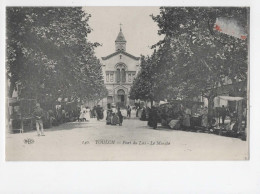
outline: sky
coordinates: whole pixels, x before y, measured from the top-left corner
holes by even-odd
[[[92,15],[89,22],[90,27],[94,30],[88,35],[88,39],[92,42],[99,42],[103,46],[96,48],[96,56],[99,58],[106,56],[115,52],[115,40],[119,32],[120,28],[120,22],[122,25],[122,31],[124,35],[127,42],[126,45],[126,52],[138,57],[142,54],[144,55],[148,55],[152,54],[152,49],[149,48],[156,43],[164,37],[158,35],[158,31],[159,29],[156,22],[154,22],[150,16],[151,14],[155,15],[159,15],[159,7],[83,7],[84,11]]]

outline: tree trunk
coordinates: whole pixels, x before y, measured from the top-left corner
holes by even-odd
[[[10,85],[8,93],[8,97],[11,98],[14,90],[15,88],[15,83],[11,81],[10,80]]]
[[[208,97],[208,120],[209,126],[211,126],[213,117],[214,117],[214,101],[215,95],[212,95]]]

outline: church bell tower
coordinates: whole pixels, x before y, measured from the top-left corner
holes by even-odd
[[[121,25],[123,24],[120,24],[120,31],[115,41],[115,47],[116,51],[126,51],[126,41],[124,36],[122,32]]]

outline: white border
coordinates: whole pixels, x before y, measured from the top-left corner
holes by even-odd
[[[259,90],[259,68],[260,64],[259,57],[260,33],[259,24],[260,22],[259,1],[255,0],[248,1],[242,0],[220,0],[216,1],[202,0],[193,1],[183,0],[174,1],[166,0],[162,1],[158,0],[143,1],[137,0],[97,0],[86,1],[74,0],[52,0],[28,1],[7,0],[1,3],[0,11],[1,29],[0,33],[1,39],[0,45],[1,57],[1,78],[0,83],[4,83],[5,61],[5,6],[62,6],[125,6],[178,6],[250,6],[251,15],[250,56],[250,66],[251,70],[250,87],[250,106],[251,110],[250,115],[250,161],[232,162],[126,162],[4,162],[4,141],[5,129],[4,122],[1,122],[0,155],[0,193],[83,193],[194,193],[260,193],[260,128],[258,123],[260,114],[258,114],[260,109],[259,103],[260,99]],[[4,111],[4,93],[5,89],[4,84],[1,84],[1,121],[4,121],[5,116]]]

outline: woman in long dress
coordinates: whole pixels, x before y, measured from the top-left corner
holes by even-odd
[[[86,112],[85,107],[81,109],[80,112],[79,121],[86,121],[85,117],[84,119],[85,112],[85,110]]]
[[[202,112],[202,119],[201,124],[203,128],[204,126],[207,130],[208,126],[208,111],[207,107],[205,107]]]
[[[140,120],[144,121],[148,120],[146,118],[146,108],[144,106],[143,108]]]
[[[111,124],[112,116],[112,110],[109,108],[107,111],[106,124],[109,125]]]
[[[153,127],[153,129],[156,129],[157,127],[158,113],[157,108],[154,106],[152,106],[151,111],[149,113],[148,126]]]
[[[123,120],[123,116],[119,107],[118,108],[117,114],[119,118],[119,125],[122,126]]]
[[[90,110],[87,106],[87,108],[83,107],[80,112],[80,120],[83,121],[89,121],[90,119]]]
[[[86,107],[86,109],[84,117],[86,120],[87,121],[91,120],[90,119],[90,111],[91,111],[89,107]]]
[[[190,126],[190,120],[191,110],[187,108],[186,108],[184,112],[183,119],[183,125],[187,130]]]
[[[119,118],[117,114],[117,110],[115,106],[116,105],[112,105],[112,113],[111,124],[114,125],[120,124],[119,123]]]

